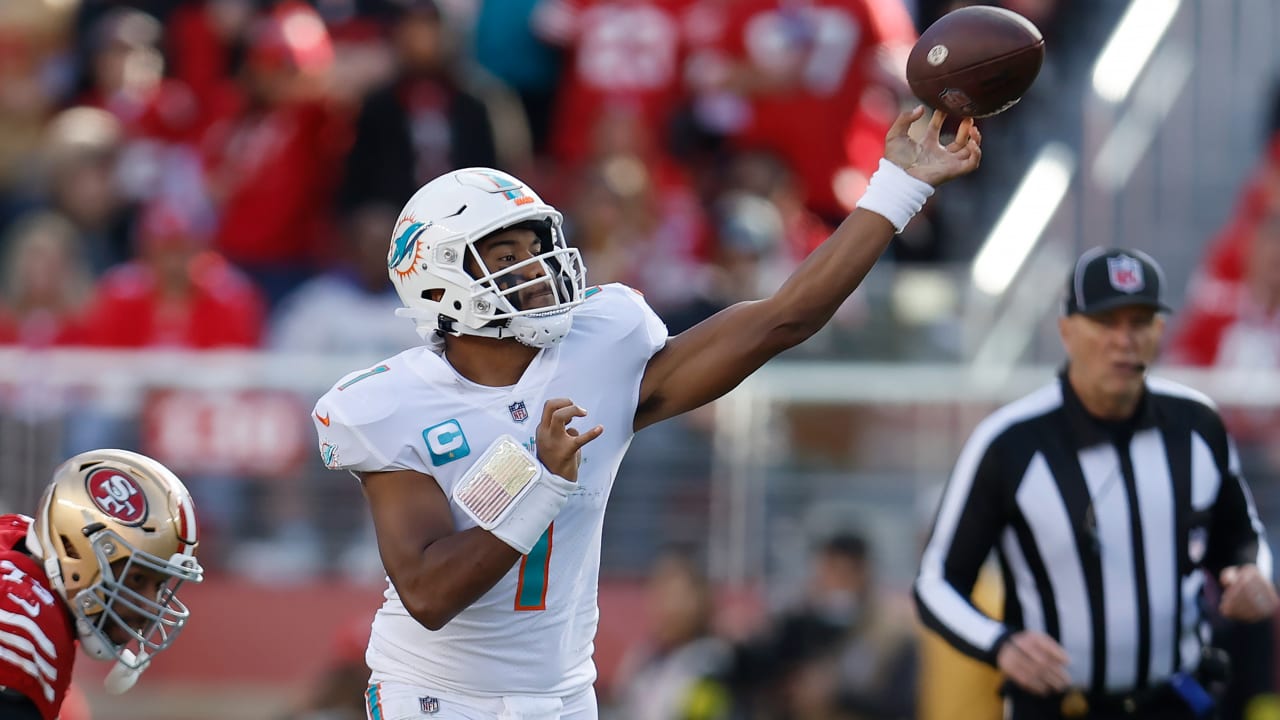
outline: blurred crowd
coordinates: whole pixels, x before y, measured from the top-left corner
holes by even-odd
[[[881,156],[884,132],[901,108],[913,103],[903,75],[906,55],[922,27],[962,2],[859,0],[3,0],[0,11],[0,346],[165,350],[261,349],[383,357],[420,342],[410,324],[392,314],[399,302],[385,272],[386,247],[399,209],[421,184],[454,168],[489,165],[517,174],[565,213],[568,236],[584,255],[591,284],[621,281],[640,289],[675,334],[733,302],[770,293],[852,208]],[[261,485],[259,479],[321,474],[309,451],[287,451],[306,403],[265,394],[154,393],[125,410],[98,399],[51,397],[34,387],[7,389],[0,429],[0,453],[38,478],[64,455],[90,445],[141,447],[183,471],[209,519],[215,565],[220,537],[265,528],[315,547],[318,535],[343,538],[351,515],[332,512],[335,525],[318,534],[317,504],[290,484]],[[890,253],[902,262],[936,259],[941,223],[923,217]],[[1052,33],[1059,13],[1055,0],[1004,0]],[[314,486],[341,495],[352,484],[330,477]],[[866,321],[857,311],[842,313],[836,326]],[[313,561],[292,563],[305,575]]]
[[[386,276],[385,255],[397,213],[416,188],[439,174],[465,166],[495,166],[523,178],[565,214],[569,242],[582,249],[592,284],[620,281],[641,289],[675,334],[731,303],[767,294],[851,210],[880,158],[884,131],[901,108],[913,103],[902,75],[906,54],[921,30],[961,0],[0,0],[0,346],[266,350],[387,355],[419,343]],[[993,676],[916,640],[913,619],[878,586],[867,540],[843,533],[818,543],[805,584],[749,632],[715,627],[715,595],[696,551],[675,547],[658,555],[647,578],[648,641],[628,652],[605,701],[620,720],[764,718],[879,720],[944,717],[969,700],[965,718],[996,717]],[[252,470],[210,467],[183,472],[209,524],[210,566],[229,565],[279,581],[344,564],[363,580],[382,576],[354,483],[320,469],[307,439],[307,461],[290,456]],[[1266,373],[1280,369],[1280,144],[1277,139],[1249,181],[1229,222],[1211,242],[1176,320],[1166,362]],[[42,479],[60,456],[90,444],[138,445],[139,420],[81,412],[75,425],[40,431],[59,411],[47,396],[24,402],[24,388],[0,387],[0,457],[21,458]],[[345,632],[340,660],[301,718],[363,718],[358,695],[334,690],[364,683],[362,626]],[[891,262],[954,260],[954,221],[967,211],[934,204],[890,248]],[[1252,467],[1280,468],[1275,411],[1252,411],[1228,418]],[[1060,0],[1001,0],[1044,30],[1059,61],[1070,56],[1073,18]],[[142,426],[205,428],[193,407],[216,416],[223,406],[182,394],[150,400]],[[236,396],[240,419],[282,412],[297,426],[307,410],[260,395]],[[995,145],[1028,133],[1011,112],[988,138]],[[981,176],[1001,178],[1001,153],[992,152]],[[232,534],[273,541],[232,547],[220,539]],[[1260,496],[1275,490],[1254,473]],[[845,312],[836,324],[863,321]]]
[[[910,7],[897,0],[317,0],[6,0],[0,13],[0,232],[5,282],[0,307],[0,343],[41,347],[71,345],[196,348],[259,347],[312,351],[351,348],[390,353],[416,340],[387,310],[396,304],[381,264],[394,215],[417,187],[441,173],[467,166],[495,166],[524,178],[567,215],[570,237],[584,251],[593,284],[620,280],[639,287],[676,332],[725,304],[766,293],[851,210],[880,156],[884,131],[908,98],[902,67],[919,28],[958,3],[926,2]],[[1056,3],[1049,0],[1004,2],[1049,28]],[[903,256],[929,256],[928,241],[917,238]]]

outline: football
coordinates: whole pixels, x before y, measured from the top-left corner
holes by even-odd
[[[1015,104],[1032,85],[1042,66],[1045,50],[1042,34],[1029,20],[1009,10],[988,6],[969,6],[947,13],[926,29],[912,49],[907,62],[906,75],[913,94],[930,107],[958,117],[987,117],[1002,112]]]

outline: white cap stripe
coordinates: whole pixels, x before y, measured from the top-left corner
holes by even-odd
[[[1083,287],[1084,271],[1092,260],[1106,253],[1108,249],[1101,247],[1096,247],[1087,251],[1081,255],[1076,264],[1074,275],[1073,288],[1074,296],[1072,299],[1072,305],[1079,309],[1083,309],[1084,305],[1084,292]]]

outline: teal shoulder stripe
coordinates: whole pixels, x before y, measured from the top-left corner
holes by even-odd
[[[586,289],[584,299],[588,299],[595,295],[600,293],[603,289],[599,286],[593,286]]]
[[[361,374],[338,386],[337,390],[341,391],[367,378],[389,371],[389,366],[385,365],[379,365],[366,372]]]

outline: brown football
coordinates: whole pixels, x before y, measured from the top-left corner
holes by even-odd
[[[969,6],[948,13],[937,20],[922,34],[909,55],[906,73],[912,92],[930,107],[961,117],[986,117],[1002,112],[1017,102],[1033,83],[1043,63],[1045,49],[1042,35],[1032,22],[1012,11],[990,6]]]

